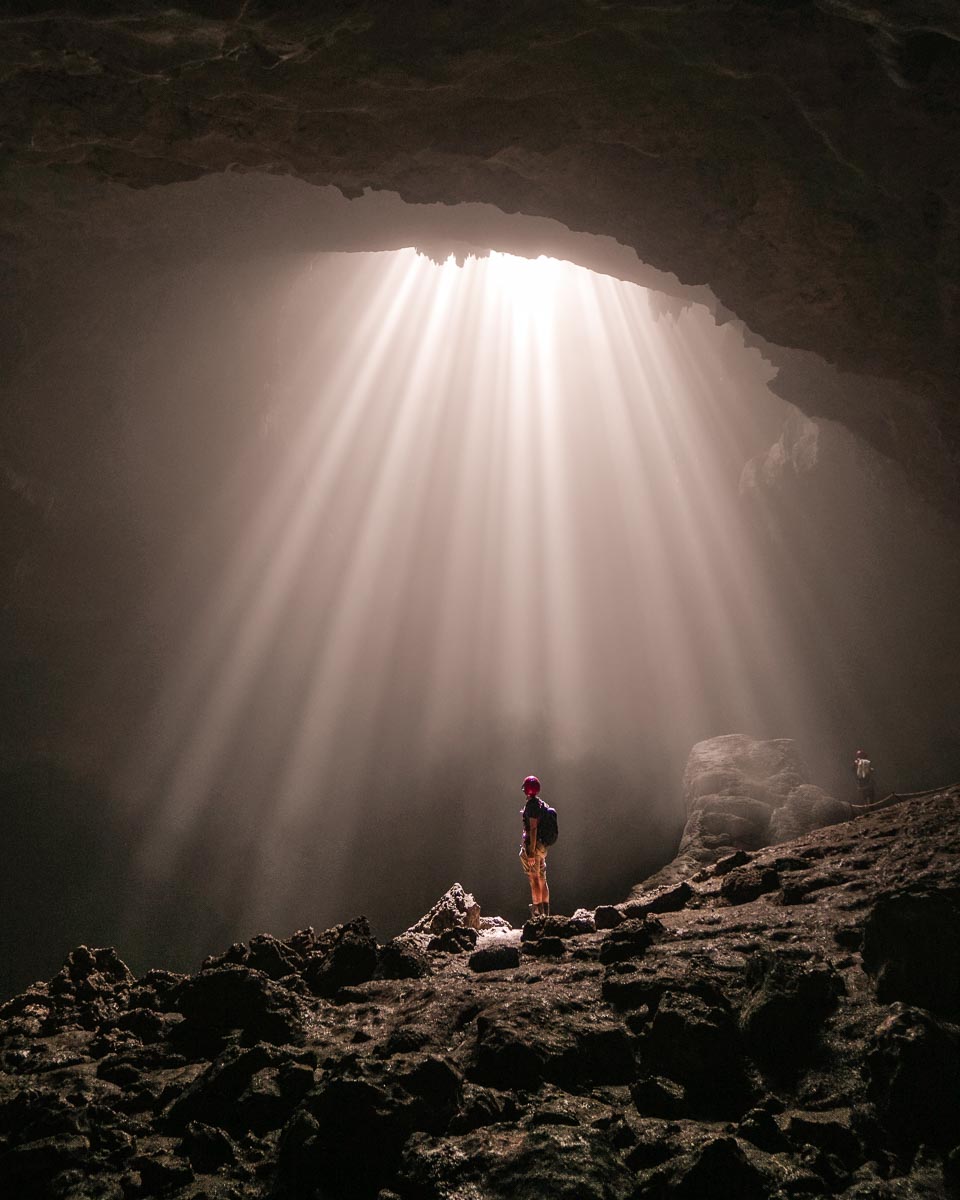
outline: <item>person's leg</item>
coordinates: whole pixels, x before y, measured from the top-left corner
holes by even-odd
[[[522,848],[520,854],[521,864],[526,874],[530,889],[531,897],[531,915],[536,916],[539,911],[539,880],[538,865],[535,857],[528,857]]]
[[[549,890],[547,882],[546,867],[546,854],[544,851],[539,858],[537,875],[539,884],[539,897],[538,901],[541,915],[549,915]]]

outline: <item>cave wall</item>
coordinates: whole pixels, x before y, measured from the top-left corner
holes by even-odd
[[[44,220],[69,231],[72,213],[57,187],[33,188],[29,169],[50,168],[59,180],[98,178],[142,188],[224,171],[270,171],[345,190],[390,189],[412,202],[487,201],[508,212],[550,216],[577,230],[612,235],[688,285],[704,284],[765,343],[814,354],[860,377],[824,400],[821,383],[792,361],[781,385],[788,398],[847,424],[908,469],[941,504],[956,509],[960,432],[953,395],[957,368],[960,15],[951,3],[843,3],[599,4],[592,0],[434,3],[345,2],[322,8],[279,0],[195,0],[161,12],[147,3],[100,1],[53,9],[37,3],[10,3],[0,24],[0,134],[5,150],[0,187],[0,255],[8,280],[42,244]]]

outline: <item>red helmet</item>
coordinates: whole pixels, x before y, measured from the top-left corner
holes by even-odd
[[[532,775],[525,778],[522,785],[522,791],[528,795],[532,794],[537,795],[541,789],[541,785],[538,778]]]

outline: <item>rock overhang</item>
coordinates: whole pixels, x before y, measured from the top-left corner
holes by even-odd
[[[878,4],[865,13],[844,4],[603,6],[585,0],[560,6],[516,5],[347,3],[319,12],[291,3],[188,3],[164,12],[132,2],[49,10],[38,4],[10,5],[3,31],[5,180],[3,227],[18,255],[25,249],[17,231],[31,202],[21,171],[39,166],[143,188],[235,169],[291,175],[358,195],[366,189],[391,190],[412,203],[484,201],[506,212],[552,217],[571,229],[609,235],[691,287],[709,284],[722,305],[742,319],[777,361],[776,347],[785,347],[778,388],[807,411],[840,419],[906,468],[927,492],[955,511],[959,435],[952,399],[957,367],[957,152],[960,147],[955,85],[960,76],[960,19],[951,5]],[[819,359],[861,376],[830,385]],[[65,229],[71,222],[55,198],[47,213]]]

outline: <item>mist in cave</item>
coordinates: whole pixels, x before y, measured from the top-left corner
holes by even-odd
[[[709,306],[545,254],[518,219],[498,248],[450,239],[450,228],[384,231],[382,208],[351,228],[343,200],[332,241],[348,250],[241,236],[161,240],[84,257],[36,284],[22,307],[3,423],[4,603],[0,626],[6,677],[3,744],[5,992],[54,969],[73,943],[116,944],[133,966],[189,967],[233,940],[367,915],[381,939],[401,931],[458,879],[492,912],[520,921],[528,898],[517,860],[521,779],[536,772],[562,823],[550,881],[556,911],[615,900],[672,856],[682,824],[678,781],[692,743],[728,731],[797,739],[818,784],[851,799],[850,757],[866,743],[887,791],[935,785],[960,764],[946,703],[957,646],[955,529],[912,497],[894,470],[838,427],[807,422],[768,389],[774,372],[740,326]]]

